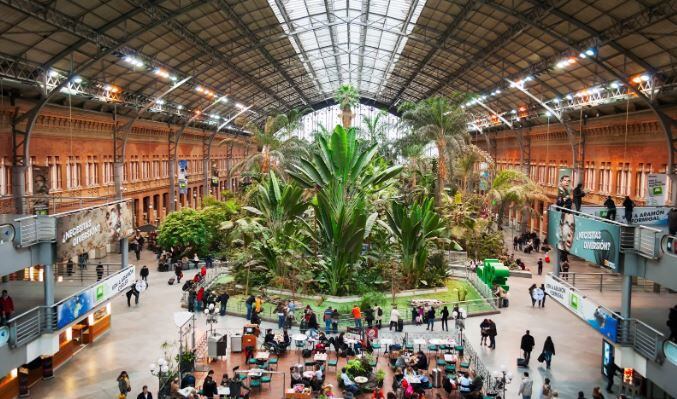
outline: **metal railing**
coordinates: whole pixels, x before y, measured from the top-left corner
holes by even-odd
[[[35,244],[39,242],[53,242],[56,238],[56,223],[55,219],[45,216],[34,216],[20,217],[14,221],[18,223],[17,236],[16,240],[20,247],[27,247]]]
[[[79,284],[102,280],[109,276],[118,273],[121,269],[122,265],[119,263],[100,263],[89,262],[83,265],[75,262],[71,267],[66,263],[57,264],[54,273],[60,282],[79,282]],[[102,266],[102,270],[97,270],[99,263]]]
[[[86,207],[103,204],[115,200],[115,195],[105,196],[73,196],[53,194],[36,196],[32,195],[23,196],[21,199],[25,205],[25,209],[32,211],[37,207],[43,208],[51,214],[63,211],[80,209]],[[0,213],[13,213],[15,210],[15,205],[16,199],[12,196],[0,196]]]
[[[39,306],[31,309],[13,318],[8,321],[9,331],[9,345],[14,348],[24,345],[39,337],[44,333],[53,332],[57,330],[57,318],[58,306],[90,289],[105,280],[125,271],[127,269],[122,269],[114,273],[95,283],[88,286],[50,306]]]
[[[579,290],[599,290],[600,292],[607,291],[622,291],[623,275],[615,273],[586,273],[574,272],[564,273],[560,272],[560,278]],[[633,287],[647,291],[651,291],[655,288],[653,282],[640,277],[635,277],[633,281]]]

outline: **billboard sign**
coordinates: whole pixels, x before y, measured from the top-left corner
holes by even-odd
[[[613,313],[593,302],[589,299],[565,284],[548,275],[545,280],[545,288],[546,294],[587,323],[594,329],[601,333],[604,337],[612,342],[617,342],[617,330],[618,322]]]
[[[647,183],[646,204],[650,206],[664,206],[666,201],[667,179],[667,174],[649,174],[647,177]]]
[[[188,185],[188,160],[178,160],[178,188],[179,194],[186,194]]]
[[[40,215],[45,215],[48,213],[49,205],[49,167],[33,165],[31,166],[32,172],[33,194],[35,198],[33,202],[33,214]]]
[[[558,173],[558,197],[565,199],[569,197],[571,192],[572,172],[572,168],[559,168]]]
[[[131,266],[114,275],[86,290],[71,297],[57,306],[57,328],[60,329],[78,320],[96,306],[122,292],[135,282],[135,267]]]
[[[554,209],[548,209],[548,237],[554,237],[558,249],[577,256],[595,264],[617,270],[619,258],[620,240],[620,226],[615,224],[601,221]]]
[[[89,208],[75,212],[70,212],[56,216],[56,234],[57,238],[56,255],[58,261],[63,261],[97,248],[101,248],[108,244],[119,240],[124,237],[130,236],[133,232],[133,221],[132,212],[127,202],[120,202]]]
[[[637,207],[633,208],[632,217],[632,222],[635,224],[639,224],[647,226],[667,226],[668,222],[668,214],[671,209],[667,207],[649,206]],[[603,218],[607,219],[607,209],[603,207],[587,206],[581,206],[581,212],[594,215]],[[624,207],[618,207],[617,209],[615,221],[620,223],[627,224],[627,220],[625,217]]]

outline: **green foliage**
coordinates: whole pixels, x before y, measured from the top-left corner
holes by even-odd
[[[393,236],[396,240],[401,254],[401,262],[400,267],[405,286],[409,288],[415,288],[421,285],[429,285],[423,278],[426,268],[429,249],[435,245],[435,241],[441,239],[445,233],[445,226],[440,217],[434,209],[432,200],[428,199],[420,204],[416,203],[408,206],[393,202],[391,209],[387,214],[387,226]]]
[[[191,255],[196,252],[200,257],[206,255],[213,238],[210,232],[204,213],[194,209],[188,208],[184,208],[179,211],[169,213],[158,229],[158,242],[160,246],[166,249],[173,247],[180,255]]]
[[[520,171],[512,169],[506,169],[498,172],[493,180],[491,189],[488,194],[496,205],[497,209],[499,226],[501,225],[503,216],[509,206],[524,207],[537,200],[544,201],[549,201],[541,186],[532,181],[530,177],[524,173]]]
[[[346,373],[353,381],[355,377],[362,376],[368,378],[371,374],[372,368],[368,362],[373,361],[373,356],[366,353],[362,358],[358,359],[353,359],[348,361],[345,367],[346,369]]]
[[[321,256],[317,263],[319,274],[318,281],[330,294],[335,295],[349,292],[364,240],[369,234],[378,215],[374,213],[368,213],[366,197],[383,189],[389,180],[400,172],[401,166],[386,168],[374,167],[373,163],[377,150],[376,146],[364,148],[359,145],[355,129],[345,129],[338,124],[330,136],[318,136],[314,151],[309,155],[309,159],[300,159],[288,172],[291,178],[301,186],[316,193],[312,201],[317,227],[315,237]]]
[[[367,305],[373,307],[379,305],[383,307],[386,303],[386,299],[385,295],[381,292],[377,291],[371,291],[362,295],[360,303],[360,308],[365,308]]]
[[[335,98],[342,110],[351,109],[359,103],[359,93],[353,85],[349,84],[342,84],[337,90],[335,94]]]

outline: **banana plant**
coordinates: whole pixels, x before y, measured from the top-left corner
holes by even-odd
[[[401,263],[400,267],[404,282],[407,287],[415,287],[419,284],[425,284],[423,277],[425,273],[429,250],[434,247],[437,241],[448,242],[444,237],[446,233],[445,225],[437,212],[431,199],[426,199],[421,203],[417,203],[407,206],[397,202],[393,202],[390,211],[386,212],[387,222],[379,221],[387,229],[397,242],[401,253]]]

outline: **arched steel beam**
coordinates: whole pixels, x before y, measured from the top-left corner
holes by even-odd
[[[186,128],[200,115],[206,112],[221,102],[221,99],[219,98],[197,112],[194,112],[192,116],[185,121],[177,131],[169,134],[169,169],[168,167],[169,175],[169,208],[170,212],[176,210],[176,206],[175,202],[176,196],[176,169],[178,145]]]
[[[123,199],[122,186],[123,167],[125,158],[127,141],[134,123],[158,101],[191,79],[191,77],[187,77],[172,86],[147,103],[131,118],[127,122],[120,130],[117,126],[117,121],[116,119],[113,137],[114,143],[114,179],[117,199]]]
[[[77,75],[93,65],[101,59],[120,49],[130,41],[147,31],[148,26],[144,27],[125,37],[122,41],[118,41],[96,31],[60,12],[39,3],[27,0],[0,0],[4,4],[34,18],[97,44],[99,51],[94,57],[82,64],[65,79],[55,86],[50,92],[47,88],[47,71],[41,70],[44,82],[41,88],[41,97],[31,109],[21,114],[17,111],[12,121],[13,161],[12,170],[14,186],[13,194],[15,201],[16,213],[25,214],[24,198],[25,190],[24,176],[29,156],[30,138],[39,114],[52,96],[66,86]],[[194,8],[195,4],[178,10],[168,17],[173,18]]]
[[[252,105],[243,108],[238,112],[234,115],[226,120],[215,128],[210,135],[203,138],[203,169],[205,182],[204,184],[206,193],[208,191],[207,188],[211,187],[210,180],[210,173],[212,164],[211,159],[211,153],[212,145],[217,134],[231,122],[244,113],[251,109]]]

